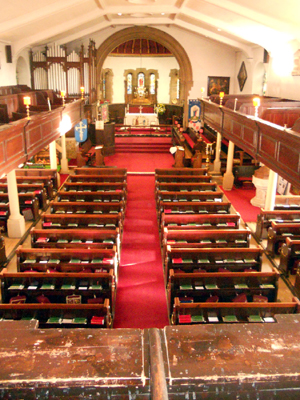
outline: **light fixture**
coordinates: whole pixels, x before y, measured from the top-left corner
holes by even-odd
[[[30,108],[29,110],[31,103],[31,98],[28,96],[27,96],[23,98],[24,105],[26,106],[27,119],[30,119]]]
[[[222,31],[220,28],[217,29],[219,32]]]
[[[164,11],[163,13],[162,11],[161,15],[165,15]]]
[[[63,106],[65,105],[65,97],[66,93],[63,89],[61,92],[61,94]]]
[[[118,13],[118,16],[122,16],[122,13]]]
[[[82,85],[80,88],[81,94],[81,98],[83,101],[84,97],[84,93],[85,89]]]

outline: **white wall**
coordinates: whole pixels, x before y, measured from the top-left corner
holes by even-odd
[[[234,91],[237,80],[235,73],[236,61],[235,57],[236,53],[235,49],[229,46],[209,39],[205,37],[201,37],[191,32],[175,27],[159,27],[160,30],[164,31],[176,39],[186,51],[191,63],[193,72],[193,86],[188,97],[192,99],[200,97],[201,86],[205,88],[205,93],[207,93],[207,88],[208,76],[219,76],[230,77],[230,93],[234,93]],[[110,35],[122,29],[115,28],[113,32],[106,29],[102,38],[101,33],[92,39],[95,40],[97,49]],[[125,69],[130,68],[123,62],[121,57],[117,67],[114,66],[115,60],[112,56],[112,62],[109,67],[106,61],[103,68],[116,68]],[[163,99],[159,97],[157,101],[169,103],[169,87]],[[124,90],[124,79],[122,79],[122,86],[118,86],[118,90]],[[166,82],[162,82],[161,76],[159,85],[163,85],[165,86]],[[159,86],[158,95],[162,93]],[[143,63],[142,67],[150,68]],[[114,103],[116,97],[114,92]],[[179,68],[176,62],[177,66],[172,68]],[[170,78],[168,77],[168,84]]]
[[[113,96],[112,103],[124,103],[125,99],[124,72],[125,69],[133,69],[142,68],[158,70],[159,76],[158,80],[157,101],[160,103],[169,103],[170,73],[171,69],[179,68],[179,65],[174,57],[107,57],[102,68],[110,68],[113,73]]]
[[[14,57],[12,59],[13,63],[7,63],[6,60],[5,44],[0,43],[0,86],[4,86],[15,85],[16,83],[16,61]]]

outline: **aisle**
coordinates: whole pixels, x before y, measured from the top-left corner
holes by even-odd
[[[162,328],[169,324],[167,313],[166,293],[164,285],[163,272],[154,194],[154,176],[142,175],[128,175],[128,195],[121,255],[121,262],[119,270],[119,277],[114,324],[114,328]]]

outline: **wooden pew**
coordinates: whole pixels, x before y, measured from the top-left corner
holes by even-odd
[[[276,195],[274,209],[277,210],[299,210],[300,212],[300,196],[294,195]]]
[[[21,169],[16,169],[16,176],[19,177],[34,177],[39,178],[43,177],[50,178],[53,184],[53,188],[58,191],[59,186],[58,173],[56,169],[40,168],[42,169],[32,168],[23,168]]]
[[[104,304],[53,304],[49,303],[31,304],[0,304],[0,320],[39,320],[39,329],[52,328],[112,328],[112,316],[111,316],[109,300],[105,299]]]
[[[231,247],[229,248],[238,247],[250,247],[251,232],[249,228],[243,229],[234,229],[204,230],[200,229],[196,230],[175,230],[164,228],[162,242],[163,249],[166,249],[167,245],[171,245],[174,248],[212,248],[217,247],[224,248]]]
[[[82,192],[86,193],[91,192],[100,192],[101,194],[104,192],[112,192],[110,191],[119,192],[123,192],[126,199],[127,193],[127,183],[125,182],[118,183],[114,182],[70,182],[66,181],[58,193],[62,191],[73,192]]]
[[[116,249],[118,256],[118,260],[120,260],[120,237],[119,228],[111,229],[104,229],[99,231],[99,229],[40,229],[32,228],[30,232],[31,236],[31,246],[34,248],[75,248],[82,249],[80,248],[101,249]]]
[[[89,192],[57,191],[57,202],[86,202],[90,203],[95,202],[104,202],[121,203],[125,204],[126,196],[125,191],[108,191],[103,192]]]
[[[295,240],[289,237],[286,238],[286,242],[281,248],[279,269],[286,275],[288,275],[291,271],[294,275],[300,266],[300,240]]]
[[[125,206],[124,201],[118,202],[83,202],[77,201],[79,202],[50,202],[50,212],[54,214],[113,214],[111,215],[121,213],[124,220]]]
[[[263,250],[260,248],[192,248],[174,248],[170,245],[167,245],[166,254],[164,262],[165,280],[167,283],[170,269],[172,269],[183,272],[210,272],[227,271],[236,272],[261,271]]]
[[[33,184],[18,184],[17,186],[18,192],[19,194],[30,193],[34,193],[37,198],[38,198],[39,202],[39,208],[43,209],[44,211],[47,207],[47,193],[43,183],[37,183]],[[3,183],[0,183],[0,193],[8,193],[8,188],[7,184]]]
[[[1,289],[2,299],[2,303],[16,303],[19,301],[27,304],[47,302],[53,304],[59,304],[64,303],[71,304],[76,302],[78,304],[104,304],[105,299],[109,300],[112,310],[112,314],[114,314],[115,296],[116,292],[115,287],[115,281],[113,271],[98,273],[52,273],[34,272],[28,273],[24,272],[16,273],[8,273],[5,269],[2,273],[1,279],[2,283]]]
[[[161,220],[161,232],[163,232],[165,227],[169,230],[192,230],[199,229],[203,230],[212,229],[239,229],[240,221],[240,214],[198,214],[168,214],[162,213]]]
[[[211,182],[212,180],[212,176],[210,175],[157,175],[155,176],[156,182],[163,183],[173,182],[174,183],[187,182],[185,183],[192,182],[190,183],[195,182],[195,183],[200,182]]]
[[[292,240],[300,240],[300,223],[283,223],[271,222],[271,226],[268,230],[268,237],[266,250],[268,254],[273,257],[275,254],[279,254],[281,246],[286,242],[286,238],[290,236]]]
[[[159,191],[186,191],[184,192],[191,191],[217,191],[217,184],[214,182],[173,182],[163,183],[160,182],[156,183],[156,190]]]
[[[158,210],[159,218],[159,223],[161,223],[161,216],[163,213],[168,214],[183,214],[181,213],[190,214],[229,214],[231,207],[231,203],[226,201],[220,202],[183,202],[185,201],[173,203],[171,202],[167,202],[160,201]]]
[[[98,175],[82,174],[79,174],[75,175],[69,175],[67,179],[67,182],[114,182],[118,183],[126,182],[127,176],[123,174],[113,175],[106,174],[104,175]]]
[[[7,221],[10,215],[10,213],[9,204],[7,203],[5,204],[0,204],[0,232],[3,231],[7,231]]]
[[[204,202],[208,201],[215,202],[223,200],[224,194],[222,191],[201,191],[203,192],[197,191],[162,191],[158,190],[156,193],[156,199],[157,207],[159,207],[160,200],[164,203],[170,202],[174,203],[175,202]]]
[[[267,232],[272,222],[283,223],[300,223],[300,212],[293,210],[265,210],[262,208],[260,212],[257,216],[257,220],[255,236],[256,236],[257,240],[266,239],[267,237]]]
[[[120,212],[115,214],[48,214],[43,213],[41,217],[42,225],[43,229],[72,229],[76,228],[81,229],[91,229],[104,230],[119,229],[120,237],[122,237],[123,227],[123,217]]]
[[[197,272],[191,273],[176,273],[172,268],[170,271],[167,289],[167,295],[169,308],[169,312],[172,312],[175,297],[182,301],[199,303],[203,303],[207,301],[230,302],[238,296],[240,296],[240,300],[268,302],[277,302],[279,272],[274,267],[271,272],[231,272],[201,273]]]
[[[110,167],[96,168],[88,168],[83,167],[79,168],[75,168],[74,170],[76,175],[88,174],[89,175],[122,175],[127,176],[127,169],[125,168],[119,168],[115,167],[109,168]]]
[[[25,219],[32,219],[36,220],[38,218],[39,214],[39,203],[37,198],[35,194],[33,193],[20,193],[18,194],[19,200],[20,212],[25,214],[25,210],[29,210],[31,211],[31,215],[27,215]],[[5,205],[9,203],[8,193],[0,193],[0,205]]]
[[[276,314],[288,314],[299,313],[299,300],[295,297],[292,298],[291,302],[275,302],[263,303],[259,302],[243,303],[189,303],[181,302],[177,296],[174,300],[174,306],[171,321],[173,325],[181,324],[208,323],[260,323],[272,323],[276,322]]]
[[[32,271],[37,272],[85,272],[85,273],[114,271],[117,283],[117,269],[118,265],[117,260],[116,251],[111,249],[59,249],[45,248],[41,249],[37,248],[24,248],[20,246],[16,250],[17,262],[17,272],[28,272]]]
[[[208,171],[208,169],[206,168],[164,168],[166,169],[161,168],[156,168],[158,169],[155,169],[155,176],[164,175],[207,175]]]
[[[16,178],[17,184],[29,184],[27,185],[36,184],[43,184],[47,191],[47,195],[49,199],[53,198],[54,196],[53,183],[50,176],[44,176],[38,177],[32,176],[17,176]],[[7,179],[6,177],[4,178],[0,178],[0,183],[7,183]]]

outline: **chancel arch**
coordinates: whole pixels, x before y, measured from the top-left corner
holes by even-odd
[[[184,105],[184,115],[187,123],[188,110],[187,99],[193,83],[193,75],[190,61],[186,52],[180,43],[170,35],[155,28],[145,27],[131,27],[120,31],[107,38],[97,50],[97,86],[98,90],[97,92],[98,98],[100,98],[101,84],[100,80],[101,78],[101,73],[105,59],[115,48],[125,42],[136,39],[148,39],[156,41],[167,48],[171,52],[178,62],[179,68],[180,92],[179,104]]]

